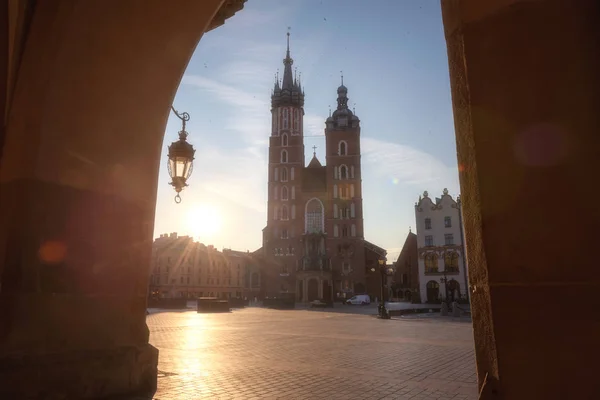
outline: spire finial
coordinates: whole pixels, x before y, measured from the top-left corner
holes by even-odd
[[[329,107],[329,117],[331,117],[331,105],[327,106]]]
[[[317,148],[315,144],[313,147],[313,156],[316,157],[316,148]]]
[[[291,28],[292,27],[288,26],[287,31],[287,55],[289,58],[290,46],[290,32]]]
[[[353,113],[356,114],[355,109],[356,103],[353,103]]]
[[[343,78],[343,71],[340,71],[341,77],[341,85],[343,86],[344,83]]]
[[[412,232],[411,227],[410,225],[409,227],[409,233],[411,233]]]

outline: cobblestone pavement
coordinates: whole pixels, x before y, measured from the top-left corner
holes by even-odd
[[[198,314],[194,311],[157,313],[147,316],[151,343],[160,350],[157,400],[226,399],[476,399],[476,382],[471,324],[436,320],[380,320],[371,316],[304,310],[277,311],[258,308],[247,308],[224,314]]]

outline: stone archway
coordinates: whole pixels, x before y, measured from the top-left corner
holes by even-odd
[[[426,288],[427,292],[426,293],[427,295],[426,300],[427,298],[427,303],[438,303],[440,298],[440,286],[438,282],[436,281],[430,280],[432,281],[427,282]]]

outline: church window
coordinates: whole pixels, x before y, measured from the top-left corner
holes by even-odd
[[[349,177],[348,172],[348,168],[346,165],[342,165],[339,167],[340,173],[340,179],[348,179]]]
[[[283,228],[281,231],[281,239],[288,239],[288,233],[287,229]]]
[[[275,206],[274,209],[274,213],[273,217],[276,221],[277,220],[279,215],[279,211],[278,206]]]
[[[356,236],[356,226],[357,225],[353,224],[351,226],[351,236],[354,237]]]
[[[274,181],[278,181],[279,177],[279,169],[280,168],[276,167],[274,169]]]
[[[299,131],[300,129],[300,111],[299,109],[295,109],[294,112],[294,130]]]
[[[351,205],[351,218],[355,218],[355,205],[353,202]]]
[[[334,173],[334,179],[338,179],[338,167],[336,166],[335,165],[333,169]]]
[[[274,192],[273,194],[274,200],[278,200],[278,186],[275,186],[273,190]]]
[[[288,199],[288,188],[285,186],[283,186],[281,190],[281,200],[287,201]]]
[[[347,237],[348,235],[348,229],[346,225],[345,224],[342,228],[342,237]]]
[[[288,129],[289,127],[289,110],[286,108],[284,108],[283,111],[283,129]]]
[[[282,137],[281,141],[281,145],[285,147],[286,146],[288,146],[288,136],[287,134],[283,134]]]
[[[338,237],[339,235],[338,229],[338,225],[336,224],[335,223],[333,228],[334,230],[334,237]]]
[[[354,184],[351,184],[350,187],[350,197],[353,198],[355,197],[355,188]]]
[[[335,219],[339,218],[338,217],[338,205],[336,204],[334,204],[333,209],[333,214]]]
[[[281,153],[281,163],[287,163],[288,161],[288,154],[287,150],[282,150]]]
[[[287,182],[288,180],[288,172],[286,167],[282,167],[281,172],[281,181],[283,182]]]
[[[347,144],[345,141],[341,141],[339,142],[338,155],[343,156],[347,155]]]
[[[338,189],[337,185],[334,185],[333,188],[333,198],[337,198],[338,196]]]
[[[293,182],[295,175],[295,171],[294,167],[292,167],[290,172],[291,172],[291,179]]]
[[[292,186],[291,189],[291,199],[294,200],[295,198],[295,186]]]
[[[277,134],[277,114],[276,112],[272,112],[272,135],[276,136]]]
[[[295,219],[296,215],[296,210],[295,205],[292,205],[291,208],[291,218],[294,219]]]
[[[351,169],[350,178],[353,179],[355,178],[355,169],[353,165],[352,164]]]
[[[289,218],[288,211],[288,207],[285,205],[283,205],[281,209],[281,219],[284,220],[288,220]]]
[[[307,202],[306,207],[306,229],[307,233],[315,233],[324,232],[324,219],[323,205],[318,199],[314,198]]]

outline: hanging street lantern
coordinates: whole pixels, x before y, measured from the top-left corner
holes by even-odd
[[[182,122],[182,128],[179,132],[179,140],[172,143],[168,148],[168,171],[172,180],[170,183],[174,188],[177,193],[175,197],[175,202],[180,204],[181,200],[180,193],[187,185],[187,179],[191,176],[195,151],[193,147],[186,139],[188,135],[186,128],[186,123],[191,118],[187,112],[180,114],[171,106],[172,110],[175,114]]]

